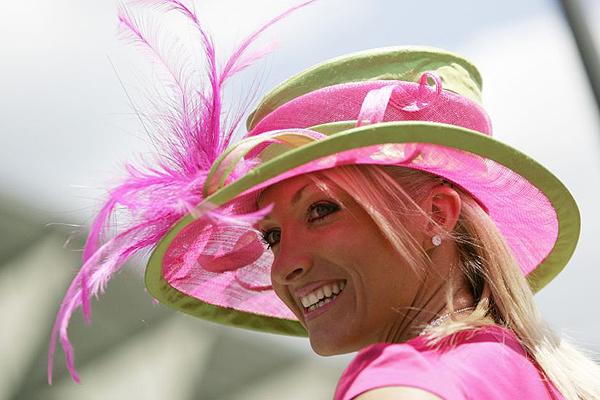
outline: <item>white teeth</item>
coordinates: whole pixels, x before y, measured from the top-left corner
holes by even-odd
[[[315,290],[307,295],[300,298],[300,300],[304,308],[308,309],[310,311],[314,310],[330,302],[343,290],[346,285],[345,281],[341,281],[330,284],[327,284]]]
[[[302,305],[306,308],[310,306],[311,304],[308,298],[309,297],[302,297],[301,299]]]
[[[319,300],[324,298],[325,296],[323,288],[319,288],[317,291],[317,297]]]
[[[323,299],[319,301],[319,302],[308,307],[307,307],[309,311],[312,311],[332,301],[335,297],[335,294],[334,297],[328,298]]]
[[[340,292],[340,288],[338,284],[339,283],[334,283],[332,286],[332,291],[334,294],[338,294]]]

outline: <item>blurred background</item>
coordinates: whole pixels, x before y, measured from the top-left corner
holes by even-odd
[[[243,331],[211,324],[152,304],[142,285],[144,258],[131,263],[110,283],[101,301],[92,301],[93,325],[86,326],[78,311],[69,327],[82,384],[74,384],[66,373],[62,351],[57,352],[54,386],[46,384],[46,354],[51,325],[65,289],[78,269],[86,229],[101,204],[107,186],[119,180],[124,163],[151,153],[153,148],[129,105],[127,96],[152,81],[153,66],[139,49],[118,38],[115,3],[110,1],[55,0],[51,1],[3,2],[0,17],[0,375],[0,399],[138,399],[331,399],[337,379],[352,355],[328,358],[314,356],[306,340]],[[484,79],[484,102],[493,122],[496,137],[524,151],[553,171],[569,187],[581,208],[582,226],[580,243],[568,267],[536,297],[546,319],[557,330],[591,351],[600,352],[598,240],[600,233],[600,128],[598,109],[575,42],[559,0],[452,1],[320,0],[267,31],[260,43],[279,42],[278,49],[244,74],[231,88],[232,103],[253,86],[259,97],[285,78],[313,64],[338,55],[374,47],[413,44],[442,47],[468,57],[480,68]],[[297,1],[265,1],[196,0],[196,11],[215,38],[223,57],[250,31]],[[593,0],[578,1],[596,44],[600,42],[600,2]]]

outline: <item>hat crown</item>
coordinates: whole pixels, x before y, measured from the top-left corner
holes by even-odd
[[[318,89],[343,83],[378,80],[397,80],[411,82],[418,82],[422,74],[427,71],[435,73],[441,79],[444,89],[458,94],[480,104],[482,83],[479,71],[471,62],[456,54],[435,48],[410,46],[412,47],[390,47],[374,49],[344,55],[313,66],[291,77],[268,93],[247,119],[247,130],[251,130],[267,115],[282,105],[298,97]]]

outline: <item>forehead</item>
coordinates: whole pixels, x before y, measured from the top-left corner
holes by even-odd
[[[292,200],[291,197],[298,193],[301,189],[305,188],[307,189],[315,185],[315,181],[307,174],[303,174],[277,183],[266,188],[258,195],[257,202],[260,207],[266,204],[274,203],[280,201],[284,201],[288,202]]]

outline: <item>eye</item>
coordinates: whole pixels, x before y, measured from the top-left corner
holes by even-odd
[[[323,219],[329,215],[334,213],[340,209],[339,205],[329,202],[318,202],[310,205],[307,211],[307,218],[308,222],[312,222]],[[281,231],[278,227],[277,229],[266,230],[261,232],[262,240],[266,245],[269,250],[274,246],[279,243],[281,236]]]
[[[270,249],[280,241],[280,239],[281,233],[279,229],[272,229],[270,230],[261,232],[262,240],[267,246],[268,249]]]
[[[311,205],[308,210],[308,219],[310,222],[324,218],[329,215],[334,213],[340,209],[339,205],[333,203],[327,202],[319,202]]]

